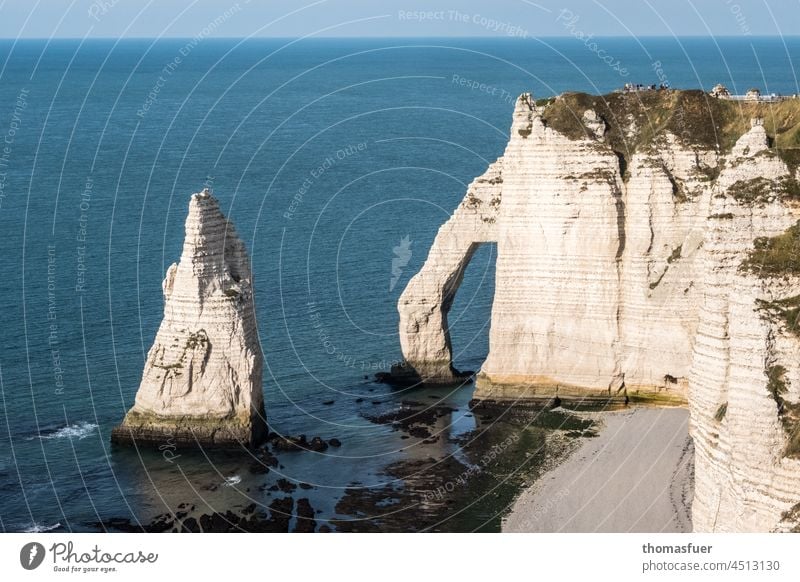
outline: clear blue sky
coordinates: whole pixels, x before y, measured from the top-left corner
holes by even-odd
[[[29,37],[191,37],[201,34],[210,37],[296,37],[308,35],[325,36],[561,36],[576,31],[596,35],[795,35],[800,34],[800,0],[426,0],[76,0],[0,0],[0,38]]]

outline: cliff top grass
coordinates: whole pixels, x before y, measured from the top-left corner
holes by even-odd
[[[800,162],[800,99],[789,99],[773,103],[736,101],[716,98],[700,90],[651,90],[634,92],[621,92],[598,96],[584,93],[565,93],[557,98],[537,101],[537,105],[544,105],[542,116],[547,125],[574,139],[591,136],[582,119],[586,109],[593,109],[605,122],[608,128],[605,139],[614,150],[627,158],[637,151],[646,149],[668,131],[677,136],[684,144],[727,153],[739,138],[751,128],[751,118],[762,118],[765,129],[778,153],[794,170]]]

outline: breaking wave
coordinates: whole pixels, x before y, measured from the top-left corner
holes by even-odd
[[[88,437],[98,428],[97,424],[82,421],[77,423],[55,429],[40,432],[39,437],[44,440],[61,439],[61,438],[76,439],[80,440]]]
[[[52,531],[61,527],[61,523],[56,523],[53,525],[42,525],[34,523],[34,524],[28,527],[24,531],[23,529],[24,533],[43,533],[47,532]]]
[[[230,487],[231,487],[241,482],[241,477],[238,475],[233,475],[233,476],[226,478],[224,485]]]

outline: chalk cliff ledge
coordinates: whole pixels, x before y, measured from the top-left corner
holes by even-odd
[[[252,279],[247,252],[232,225],[221,212],[217,201],[208,190],[192,195],[185,225],[185,238],[180,262],[169,266],[163,284],[165,303],[164,317],[148,355],[135,403],[122,422],[112,433],[112,442],[147,445],[174,444],[189,446],[254,446],[267,437],[263,400],[262,377],[263,360],[254,313]]]

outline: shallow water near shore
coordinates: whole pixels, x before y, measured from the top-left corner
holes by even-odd
[[[165,514],[187,518],[228,511],[253,515],[279,498],[308,499],[317,529],[401,531],[498,529],[501,514],[520,487],[564,455],[591,428],[554,412],[527,419],[468,409],[473,387],[395,390],[373,379],[399,359],[397,300],[411,276],[419,271],[437,231],[462,198],[467,186],[505,147],[514,97],[525,90],[543,98],[569,89],[603,93],[629,82],[658,82],[652,65],[657,60],[674,88],[727,84],[733,91],[758,85],[769,92],[796,93],[796,82],[785,73],[800,56],[800,39],[750,39],[745,43],[731,39],[600,40],[632,73],[623,79],[576,40],[400,39],[269,41],[206,40],[191,50],[150,99],[164,67],[184,48],[185,41],[0,41],[0,132],[15,126],[3,170],[0,329],[0,529],[87,531],[105,527],[130,528]],[[163,309],[161,282],[168,266],[179,257],[189,195],[209,185],[250,250],[255,281],[257,318],[265,356],[264,389],[268,420],[274,432],[342,441],[320,452],[275,452],[275,467],[248,453],[178,451],[166,440],[156,451],[111,447],[108,434],[130,407]],[[486,244],[475,253],[449,318],[458,369],[478,370],[487,354],[496,249]],[[263,527],[295,529],[298,519]],[[420,422],[405,422],[397,413],[409,410]],[[462,78],[496,90],[473,89]]]

